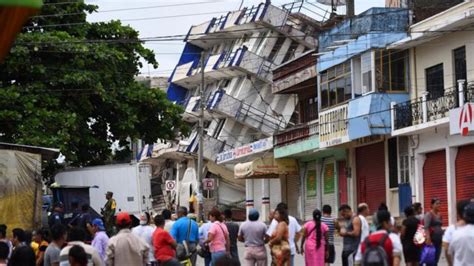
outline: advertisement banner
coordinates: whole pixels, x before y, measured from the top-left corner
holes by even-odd
[[[252,143],[219,153],[217,156],[216,163],[219,164],[227,162],[247,156],[272,149],[273,147],[273,136],[268,138],[262,139]]]
[[[272,157],[266,157],[264,158],[259,158],[249,162],[237,164],[234,168],[234,174],[235,178],[240,179],[265,178],[277,178],[281,175],[290,176],[294,176],[298,175],[298,165],[295,159],[275,159]]]
[[[317,181],[316,170],[308,170],[307,173],[306,191],[307,195],[305,196],[310,197],[315,197],[317,194]]]
[[[330,163],[325,165],[324,176],[324,194],[331,194],[335,192],[335,165],[334,163]]]

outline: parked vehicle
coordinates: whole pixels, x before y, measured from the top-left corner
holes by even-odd
[[[142,212],[148,211],[152,211],[151,185],[150,183],[151,175],[151,165],[140,163],[131,163],[129,164],[120,164],[99,166],[71,169],[56,174],[55,181],[59,186],[82,187],[89,187],[90,206],[95,212],[100,213],[106,202],[105,195],[108,191],[113,192],[113,197],[116,201],[117,207],[117,212],[121,211],[125,211],[137,216]]]

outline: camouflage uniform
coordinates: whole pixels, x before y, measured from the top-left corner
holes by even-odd
[[[115,223],[114,219],[116,208],[116,201],[112,198],[110,198],[106,203],[104,207],[102,212],[103,218],[105,225],[106,230],[109,235],[113,235],[114,231],[114,227]]]

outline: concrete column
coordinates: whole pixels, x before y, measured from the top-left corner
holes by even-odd
[[[458,147],[446,147],[446,169],[447,185],[448,203],[447,201],[448,207],[448,219],[450,225],[456,222],[456,171],[455,166],[456,156],[458,151]]]
[[[246,179],[246,209],[247,213],[246,218],[248,217],[249,209],[254,208],[254,193],[253,180],[251,179]]]
[[[356,157],[355,148],[350,148],[348,151],[348,161],[347,163],[350,167],[350,171],[347,173],[350,174],[350,178],[348,181],[348,196],[349,204],[354,208],[356,208],[357,204],[357,182],[356,161]]]
[[[415,201],[423,203],[424,198],[423,195],[423,167],[426,159],[426,155],[417,153],[415,155],[415,171],[414,182],[410,185],[412,185],[412,190],[415,196]],[[424,209],[427,206],[423,206]]]
[[[261,180],[262,184],[262,199],[261,212],[260,217],[261,215],[261,220],[266,221],[268,220],[270,209],[270,180],[268,179],[263,179]]]

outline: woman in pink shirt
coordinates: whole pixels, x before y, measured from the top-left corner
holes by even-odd
[[[213,209],[209,214],[209,220],[213,223],[211,227],[208,232],[208,238],[205,242],[206,245],[208,243],[211,254],[212,259],[211,260],[211,266],[214,266],[217,260],[222,257],[230,255],[230,247],[229,234],[226,226],[222,223],[222,219],[221,212],[217,209]]]

